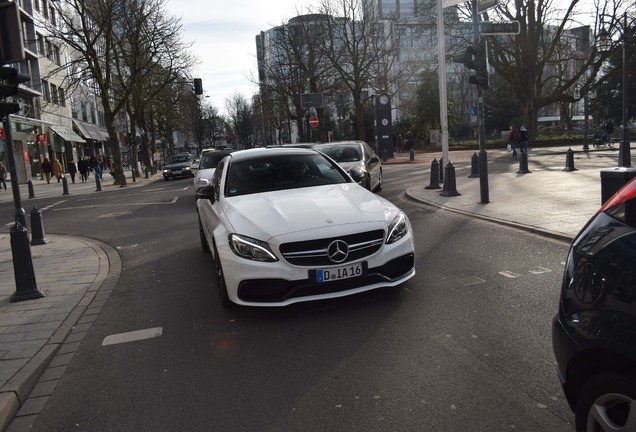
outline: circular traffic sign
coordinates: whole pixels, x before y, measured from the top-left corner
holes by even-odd
[[[316,127],[319,125],[319,121],[318,117],[314,116],[313,116],[309,118],[309,125],[312,127]]]

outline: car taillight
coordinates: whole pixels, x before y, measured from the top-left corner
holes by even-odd
[[[615,207],[619,205],[636,197],[636,178],[634,178],[611,197],[597,212],[598,214],[607,210]]]

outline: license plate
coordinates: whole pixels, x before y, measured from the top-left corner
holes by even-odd
[[[366,263],[355,263],[341,266],[315,270],[315,279],[317,283],[323,283],[363,276],[366,272]]]

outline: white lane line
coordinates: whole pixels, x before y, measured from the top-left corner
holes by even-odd
[[[508,271],[503,271],[498,273],[508,278],[517,278],[521,276],[521,275]]]
[[[472,278],[467,279],[462,283],[464,287],[480,284],[486,283],[486,281],[485,280],[475,276],[470,277]]]
[[[148,202],[126,203],[118,203],[117,205],[118,207],[127,206],[138,206],[161,205],[172,205],[177,201],[178,197],[174,197],[170,202]],[[58,208],[52,209],[54,211],[75,210],[77,209],[98,208],[106,208],[104,207],[112,208],[112,204],[95,204],[93,205],[78,206]]]
[[[129,342],[136,341],[158,337],[162,335],[162,327],[151,328],[123,333],[110,335],[104,338],[102,345],[103,346],[111,345]]]
[[[529,272],[536,275],[546,273],[553,271],[551,270],[541,266],[537,266],[537,269],[535,270],[529,270]]]

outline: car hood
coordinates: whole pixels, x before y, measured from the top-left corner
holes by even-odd
[[[164,169],[181,169],[190,167],[191,163],[191,161],[187,161],[189,162],[183,162],[166,164],[164,167]]]
[[[197,170],[196,177],[197,178],[202,178],[206,179],[211,180],[213,176],[216,169],[217,168],[207,168],[205,169],[201,169]]]
[[[344,170],[349,171],[353,168],[361,168],[365,165],[360,161],[355,161],[357,162],[338,162],[338,163]]]
[[[352,224],[367,224],[369,229],[385,229],[386,212],[391,210],[398,211],[392,203],[370,192],[356,184],[348,183],[346,184],[332,185],[279,191],[234,197],[226,200],[226,213],[230,218],[235,232],[265,241],[275,237],[307,231],[309,236],[316,236],[315,230],[329,231],[329,236],[350,232]]]

